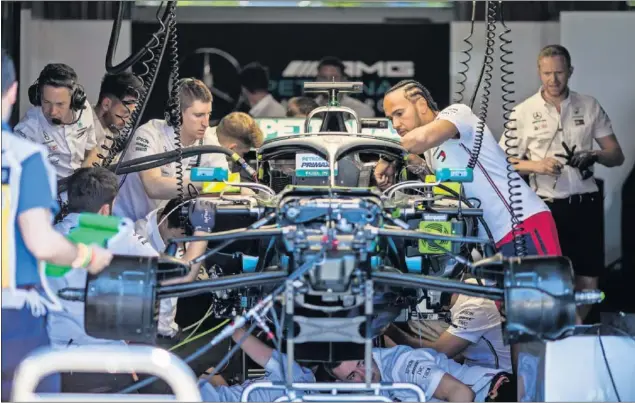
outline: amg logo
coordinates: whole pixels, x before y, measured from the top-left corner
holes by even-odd
[[[393,78],[402,78],[413,77],[415,72],[414,62],[410,61],[378,61],[369,65],[360,61],[344,61],[346,75],[350,77],[361,77],[365,75],[376,75],[380,77]],[[318,61],[312,61],[292,60],[283,71],[282,77],[316,77],[317,73]]]

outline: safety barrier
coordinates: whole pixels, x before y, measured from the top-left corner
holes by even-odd
[[[81,347],[58,350],[47,348],[37,350],[24,359],[17,369],[14,379],[12,401],[19,402],[87,402],[92,401],[109,402],[176,401],[198,402],[202,401],[195,375],[189,366],[175,355],[165,350],[150,346],[81,346]],[[164,380],[173,389],[174,395],[148,395],[71,393],[36,393],[35,390],[42,379],[52,374],[71,371],[76,372],[107,373],[136,373],[151,374]]]

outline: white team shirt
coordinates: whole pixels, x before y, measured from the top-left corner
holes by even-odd
[[[250,115],[255,118],[280,118],[286,116],[286,109],[278,102],[275,99],[271,94],[269,94],[263,98],[259,101],[250,109],[249,114]]]
[[[47,318],[47,328],[52,347],[57,349],[85,345],[106,345],[113,344],[118,345],[126,344],[122,341],[93,338],[86,334],[84,327],[84,302],[63,300],[59,299],[64,309],[63,311],[49,311]],[[108,242],[108,250],[118,255],[143,256],[153,257],[158,255],[146,241],[139,238],[134,232],[130,221],[124,220],[120,230],[121,236],[113,238]],[[55,293],[64,288],[86,288],[87,271],[83,269],[72,269],[62,277],[47,277],[51,290]],[[78,225],[79,214],[71,213],[65,217],[63,221],[55,225],[55,229],[64,235],[68,235],[70,231]]]
[[[148,240],[155,253],[162,253],[166,250],[166,245],[159,231],[158,224],[158,220],[159,208],[149,213],[144,219],[138,220],[135,224],[135,232],[144,238]],[[158,322],[158,333],[161,335],[171,337],[177,334],[179,327],[175,320],[177,311],[177,306],[178,298],[160,299],[160,304]]]
[[[175,150],[175,137],[173,128],[167,125],[166,120],[155,120],[148,122],[137,129],[133,135],[130,146],[124,158],[125,161]],[[158,208],[167,201],[152,199],[146,194],[139,172],[135,172],[121,178],[125,177],[114,206],[115,215],[127,217],[135,221],[144,218],[152,211]],[[229,169],[225,154],[202,154],[200,166],[205,167],[220,167]],[[176,177],[177,162],[174,162],[160,167],[163,177]],[[208,126],[202,144],[220,146],[216,136]],[[189,177],[188,167],[197,162],[197,156],[182,160],[184,180]],[[200,145],[198,141],[190,146]],[[185,186],[183,191],[187,192]]]
[[[520,157],[536,162],[550,156],[565,164],[565,159],[553,156],[557,154],[567,155],[562,143],[564,141],[571,150],[576,145],[576,151],[592,151],[594,140],[614,134],[610,119],[597,100],[593,97],[570,91],[568,96],[561,104],[561,113],[558,112],[555,106],[545,101],[541,90],[515,107],[510,119],[517,119],[513,124],[516,129],[509,133],[518,140],[509,140],[508,144],[517,147],[511,150]],[[566,198],[572,195],[597,192],[598,188],[593,177],[583,181],[579,169],[565,165],[560,177],[534,174],[530,175],[531,186],[540,197],[557,199]],[[500,145],[505,149],[506,136],[501,136]]]
[[[80,168],[87,152],[95,147],[97,143],[92,108],[87,101],[83,110],[75,113],[74,119],[80,118],[76,123],[69,125],[50,125],[43,114],[41,107],[35,106],[29,109],[23,118],[14,129],[15,133],[36,143],[47,146],[49,162],[55,167],[58,179],[70,176],[76,169]]]
[[[476,395],[474,401],[482,402],[488,394],[491,380],[500,370],[475,366],[462,365],[453,360],[449,359],[446,355],[427,348],[414,349],[407,346],[399,346],[388,349],[373,348],[373,358],[379,369],[382,382],[398,382],[415,384],[421,387],[425,394],[426,400],[431,401],[440,401],[432,397],[445,373],[451,375],[472,389]],[[398,390],[382,392],[385,396],[402,401],[413,402],[417,401],[417,397],[411,392]]]
[[[486,124],[478,160],[473,172],[474,182],[463,184],[466,197],[479,199],[485,221],[490,228],[495,242],[499,241],[512,231],[511,222],[511,208],[509,202],[506,155],[496,141]],[[468,106],[461,104],[453,104],[440,112],[437,116],[436,120],[446,120],[454,124],[460,133],[460,138],[448,140],[438,147],[426,151],[425,156],[428,163],[433,170],[440,168],[467,168],[480,119],[471,110]],[[520,194],[517,198],[522,200],[523,213],[525,219],[543,211],[549,211],[545,204],[515,172],[514,175],[518,180],[514,183],[519,187],[513,191]],[[486,233],[479,223],[479,236],[485,237]]]
[[[511,372],[511,358],[509,346],[505,345],[503,339],[500,314],[494,302],[487,299],[463,295],[459,295],[451,310],[451,325],[446,329],[449,333],[473,343],[462,352],[466,365],[496,368],[496,357],[498,357],[498,368]],[[467,283],[477,283],[476,279],[468,279]]]
[[[274,350],[271,357],[265,366],[265,374],[263,378],[255,380],[249,380],[239,385],[225,386],[221,386],[215,387],[207,382],[200,387],[202,401],[207,402],[240,402],[242,393],[249,385],[258,381],[282,382],[286,381],[285,373],[289,370],[287,363],[287,356]],[[285,395],[282,389],[258,389],[249,394],[249,402],[272,402]],[[313,372],[306,368],[302,367],[295,360],[292,367],[293,379],[295,383],[312,383],[316,382]]]

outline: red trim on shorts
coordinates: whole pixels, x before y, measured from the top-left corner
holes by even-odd
[[[528,234],[536,247],[538,255],[561,256],[562,253],[559,241],[557,228],[551,212],[547,211],[542,211],[523,220],[523,230],[522,234]],[[513,234],[511,232],[506,235],[496,244],[497,248],[504,244],[513,242]]]

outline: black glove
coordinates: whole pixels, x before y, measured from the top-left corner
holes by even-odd
[[[581,151],[576,153],[571,157],[570,165],[577,168],[581,171],[588,170],[592,165],[598,161],[598,156],[591,151]]]
[[[565,142],[561,142],[567,154],[555,154],[556,157],[564,158],[567,165],[577,168],[580,172],[583,180],[588,179],[593,176],[593,172],[589,169],[598,159],[597,155],[590,151],[581,151],[575,152],[576,146],[570,149]]]
[[[212,202],[201,199],[197,199],[195,203],[190,203],[189,216],[189,221],[190,225],[194,231],[201,231],[211,233],[215,225],[216,205]]]

